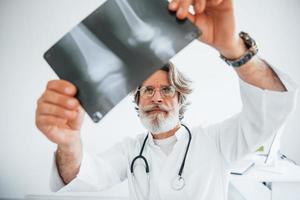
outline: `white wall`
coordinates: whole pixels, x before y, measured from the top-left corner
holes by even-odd
[[[42,58],[43,53],[56,41],[103,2],[102,0],[77,1],[65,0],[40,1],[36,0],[19,1],[13,0],[0,0],[0,95],[1,99],[0,110],[0,126],[1,130],[0,139],[0,198],[8,197],[19,198],[28,193],[40,193],[49,192],[48,183],[52,154],[55,149],[55,145],[50,143],[35,127],[34,119],[35,115],[36,101],[44,89],[47,81],[57,77]],[[239,29],[247,31],[257,40],[260,46],[260,54],[269,60],[273,65],[289,74],[296,82],[300,83],[299,55],[300,33],[300,16],[299,12],[300,2],[296,0],[285,1],[275,0],[253,0],[251,1],[237,1],[236,4]],[[224,64],[218,57],[218,53],[206,46],[195,41],[183,51],[176,56],[173,60],[181,69],[194,80],[195,93],[190,98],[192,103],[184,121],[191,125],[200,124],[207,125],[221,120],[231,115],[239,110],[241,105],[238,91],[237,78],[232,69]],[[125,136],[134,136],[144,130],[140,124],[134,110],[131,98],[126,98],[99,124],[93,124],[87,116],[82,133],[86,149],[100,151],[105,149]],[[298,143],[300,139],[300,110],[299,106],[289,120],[281,143],[283,152],[300,164],[300,149]],[[126,194],[126,182],[117,188]]]

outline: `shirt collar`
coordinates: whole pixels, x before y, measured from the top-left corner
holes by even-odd
[[[174,135],[175,135],[177,141],[183,140],[183,139],[187,137],[188,133],[185,127],[181,125],[180,124],[180,128],[176,131]],[[153,137],[151,133],[149,131],[148,134],[148,138],[149,144],[154,145]]]
[[[177,130],[175,134],[177,141],[179,141],[185,138],[187,135],[188,134],[186,129],[182,124],[178,130]]]

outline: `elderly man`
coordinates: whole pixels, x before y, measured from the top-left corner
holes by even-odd
[[[170,10],[176,12],[176,16],[180,19],[188,18],[204,32],[199,40],[218,50],[226,63],[233,66],[239,77],[243,107],[240,113],[223,122],[204,129],[200,127],[190,128],[180,123],[187,105],[186,100],[187,96],[191,91],[189,80],[170,63],[154,73],[135,90],[134,97],[141,122],[147,128],[148,132],[137,136],[136,139],[125,139],[101,154],[93,155],[83,151],[80,135],[80,130],[83,120],[84,113],[78,101],[75,97],[76,89],[72,84],[63,80],[49,81],[46,90],[38,101],[36,116],[36,125],[48,139],[57,144],[56,161],[53,177],[53,190],[68,191],[80,191],[103,190],[128,178],[130,199],[188,199],[219,200],[227,198],[229,167],[231,163],[254,151],[260,145],[275,134],[283,124],[294,105],[296,92],[294,83],[285,75],[273,69],[256,55],[257,51],[255,43],[251,37],[245,33],[236,34],[232,0],[173,0],[169,5]],[[195,13],[191,15],[188,11],[190,4],[194,9]]]

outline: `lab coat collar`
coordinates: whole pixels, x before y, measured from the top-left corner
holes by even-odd
[[[180,141],[187,137],[188,133],[184,126],[180,125],[180,128],[174,133],[176,134],[174,134],[178,142],[179,141]],[[155,145],[155,143],[154,143],[152,134],[149,131],[148,133],[148,141],[150,145]]]

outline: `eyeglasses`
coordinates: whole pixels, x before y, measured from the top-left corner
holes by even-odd
[[[171,86],[163,86],[159,88],[159,91],[162,97],[167,98],[171,98],[175,96],[176,91],[175,87]],[[140,92],[140,96],[142,97],[149,98],[153,97],[156,91],[156,89],[154,87],[150,86],[142,86],[138,91]]]

